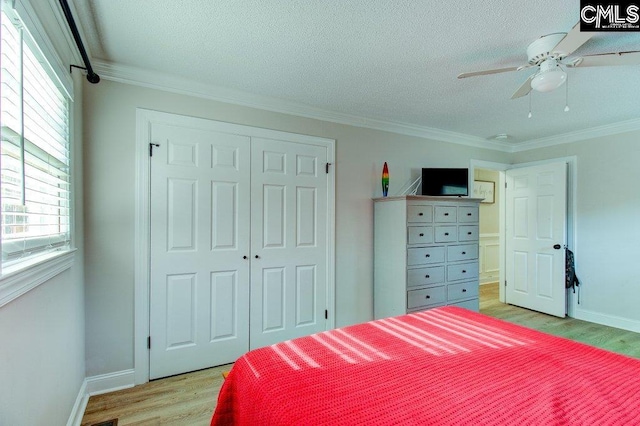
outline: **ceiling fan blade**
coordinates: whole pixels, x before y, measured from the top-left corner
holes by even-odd
[[[561,57],[565,57],[571,54],[591,38],[595,34],[592,32],[580,32],[580,22],[578,22],[553,49],[551,53],[558,53]]]
[[[600,54],[584,56],[576,59],[567,64],[568,67],[583,67],[606,66],[631,65],[640,65],[640,51],[631,51],[625,52]]]
[[[532,90],[531,87],[531,82],[537,73],[535,73],[529,77],[514,93],[511,98],[511,99],[515,99],[526,95]]]
[[[517,71],[520,67],[506,67],[508,68],[503,68],[488,70],[472,72],[463,73],[459,74],[457,78],[459,79],[476,76],[500,73],[513,71]]]

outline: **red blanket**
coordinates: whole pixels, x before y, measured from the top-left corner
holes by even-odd
[[[521,425],[640,425],[640,360],[635,359],[529,329],[456,307],[444,307],[413,314],[374,321],[308,336],[252,351],[238,359],[222,387],[211,425]]]

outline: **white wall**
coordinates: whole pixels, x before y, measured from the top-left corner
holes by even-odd
[[[71,268],[0,308],[0,426],[63,425],[67,423],[85,376],[84,305],[83,272],[83,250],[81,158],[82,154],[81,140],[77,137],[74,152],[78,180],[74,186],[76,212],[74,242],[77,247],[74,264]],[[76,80],[76,92],[78,96],[75,108],[77,119],[75,123],[75,134],[79,136],[82,124],[80,114],[82,85]]]
[[[423,166],[468,166],[471,158],[489,161],[507,162],[507,154],[485,150],[285,115],[118,83],[105,80],[98,85],[85,87],[85,187],[86,249],[87,375],[91,376],[125,370],[133,368],[134,302],[134,244],[135,162],[134,156],[136,107],[138,107],[278,130],[336,139],[336,325],[342,326],[372,319],[373,223],[372,197],[381,195],[380,178],[383,161],[388,161],[391,177],[390,195],[394,193],[412,177],[416,177]]]
[[[640,235],[640,198],[637,193],[640,180],[640,130],[617,135],[598,138],[525,152],[514,155],[514,162],[525,162],[569,156],[577,156],[577,183],[576,244],[574,248],[577,274],[581,282],[580,305],[575,306],[575,317],[626,328],[640,332],[640,284],[637,271]]]

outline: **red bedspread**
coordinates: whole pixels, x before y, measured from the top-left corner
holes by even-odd
[[[631,358],[532,330],[456,307],[445,307],[413,314],[355,325],[289,341],[252,351],[238,359],[222,387],[211,425],[526,425],[627,425],[640,424],[640,360]]]

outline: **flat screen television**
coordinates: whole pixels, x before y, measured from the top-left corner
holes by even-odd
[[[468,168],[422,168],[422,195],[439,196],[468,196]]]

